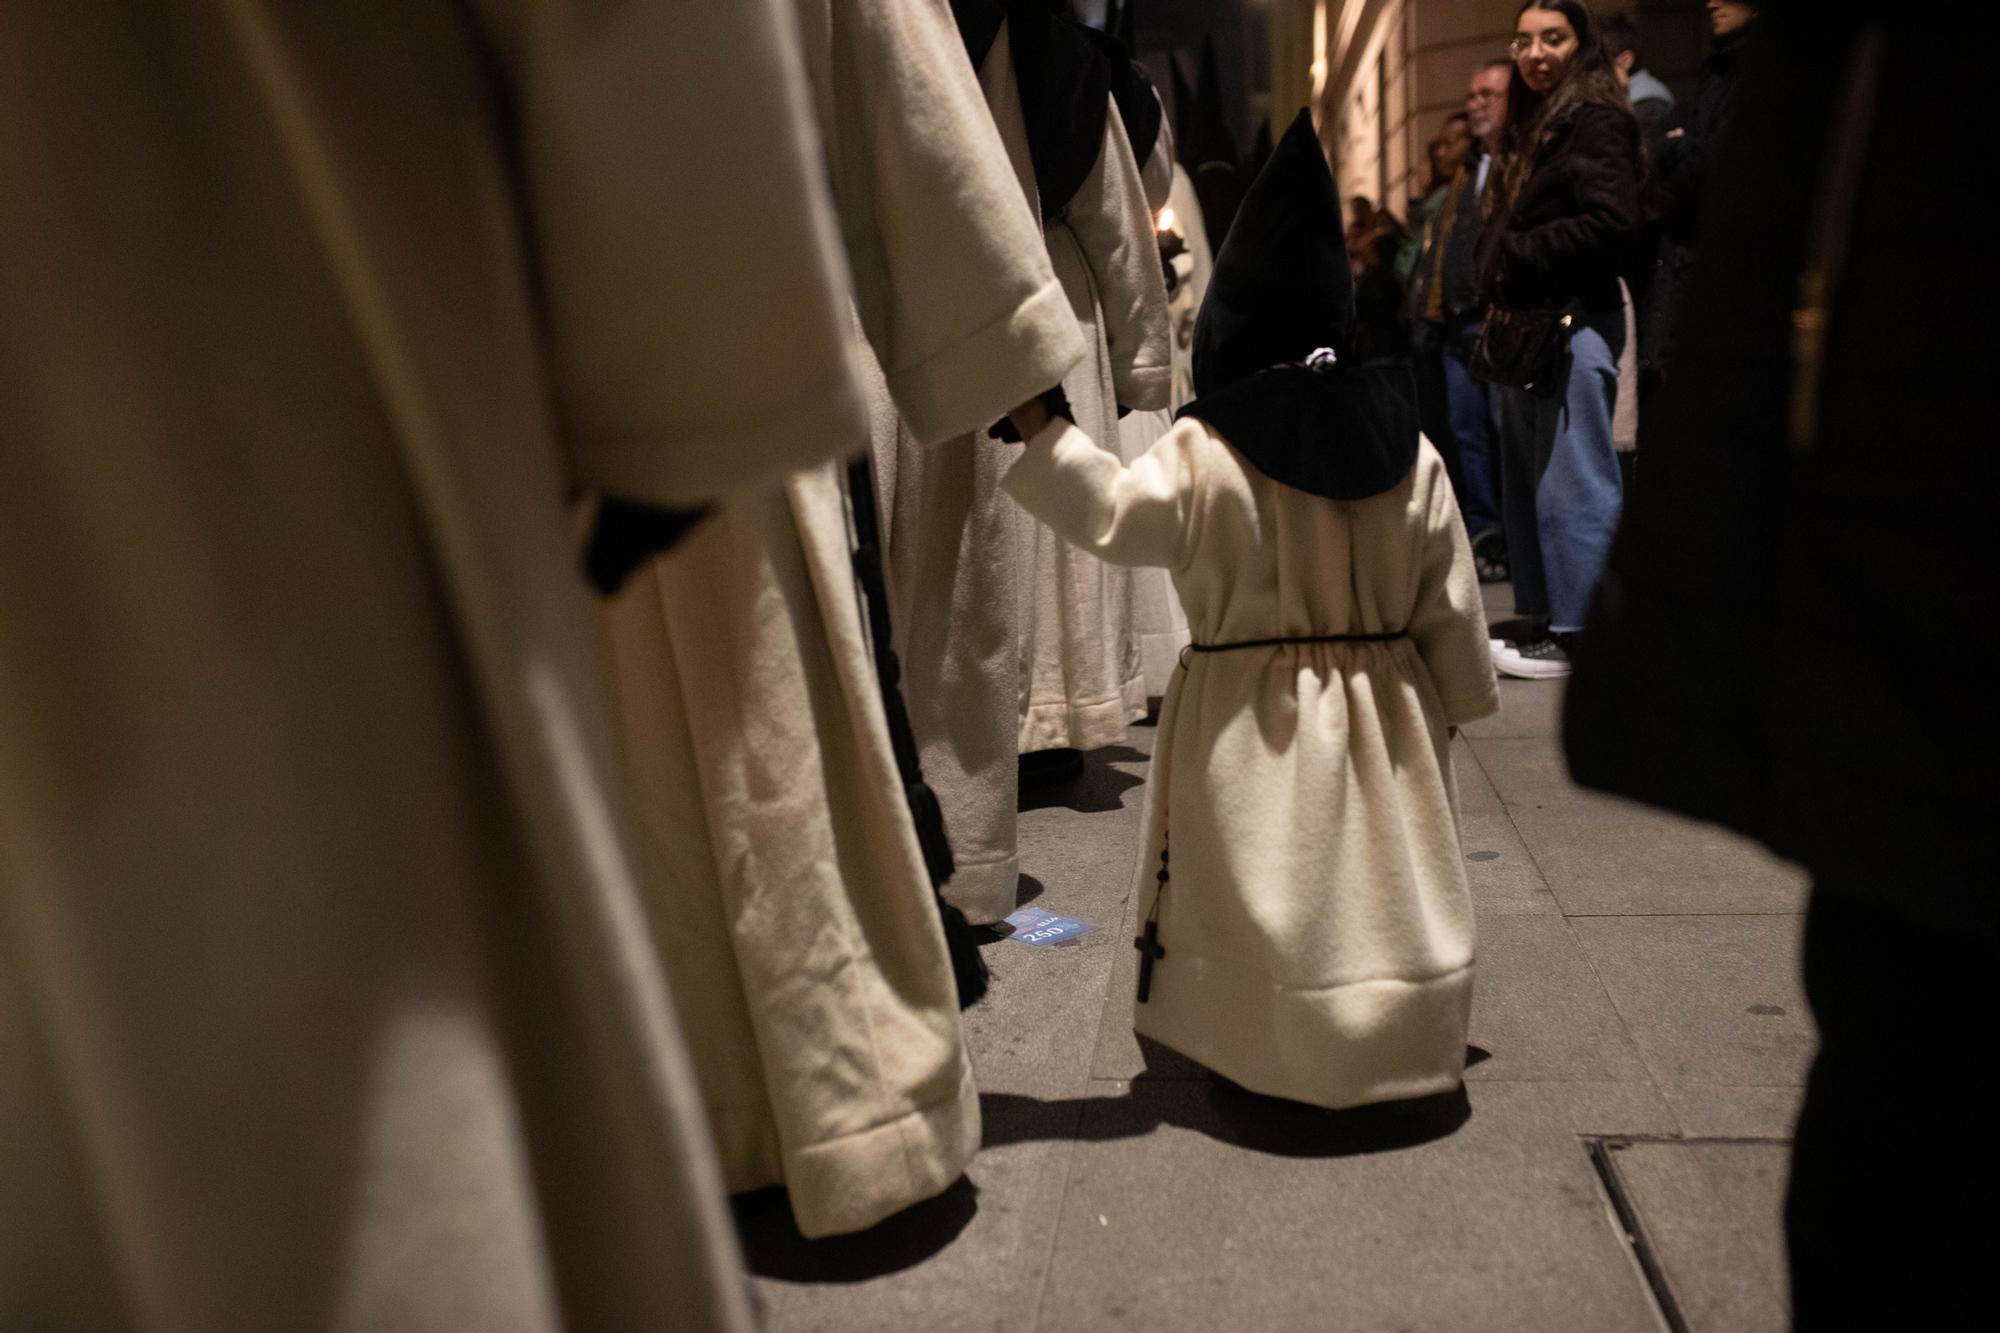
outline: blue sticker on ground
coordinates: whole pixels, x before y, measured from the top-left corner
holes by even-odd
[[[1014,929],[1009,939],[1038,947],[1048,947],[1068,942],[1095,931],[1097,927],[1094,923],[1062,916],[1031,908],[1023,908],[1009,915],[1006,920]]]

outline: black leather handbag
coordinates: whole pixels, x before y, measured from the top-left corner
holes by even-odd
[[[1517,310],[1495,305],[1488,308],[1483,325],[1467,366],[1472,376],[1491,385],[1520,389],[1550,399],[1561,393],[1574,319],[1571,313],[1559,311]]]

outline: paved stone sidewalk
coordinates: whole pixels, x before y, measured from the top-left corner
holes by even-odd
[[[1738,838],[1573,788],[1556,741],[1561,685],[1506,681],[1501,714],[1467,729],[1454,750],[1480,934],[1468,1105],[1415,1122],[1319,1112],[1240,1093],[1130,1031],[1135,961],[1130,887],[1151,728],[1133,727],[1129,746],[1093,754],[1081,779],[1024,795],[1023,858],[1035,907],[1096,924],[1081,940],[1044,949],[1005,939],[987,947],[994,992],[968,1019],[984,1102],[986,1143],[966,1183],[865,1235],[812,1244],[795,1236],[781,1193],[753,1196],[738,1211],[770,1330],[825,1331],[1368,1330],[1653,1330],[1663,1327],[1658,1288],[1690,1329],[1750,1333],[1786,1327],[1779,1213],[1789,1132],[1813,1039],[1794,959],[1805,895],[1801,876]],[[1611,1202],[1614,1191],[1642,1240],[1631,1246]]]

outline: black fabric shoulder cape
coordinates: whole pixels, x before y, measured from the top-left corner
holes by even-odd
[[[1274,368],[1233,383],[1187,405],[1177,417],[1201,419],[1266,476],[1296,489],[1334,500],[1361,500],[1393,490],[1412,470],[1418,451],[1419,428],[1413,383],[1405,366],[1383,361],[1326,375],[1300,367]]]

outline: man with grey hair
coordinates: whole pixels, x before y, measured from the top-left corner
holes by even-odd
[[[1483,581],[1498,581],[1507,577],[1506,555],[1497,502],[1493,415],[1487,386],[1473,378],[1466,364],[1479,336],[1483,312],[1479,304],[1475,254],[1482,221],[1481,200],[1487,188],[1505,112],[1512,62],[1500,57],[1482,64],[1471,74],[1465,105],[1472,141],[1455,172],[1413,276],[1415,315],[1442,341],[1445,390],[1451,434],[1457,447],[1445,455],[1456,462],[1452,478]]]

